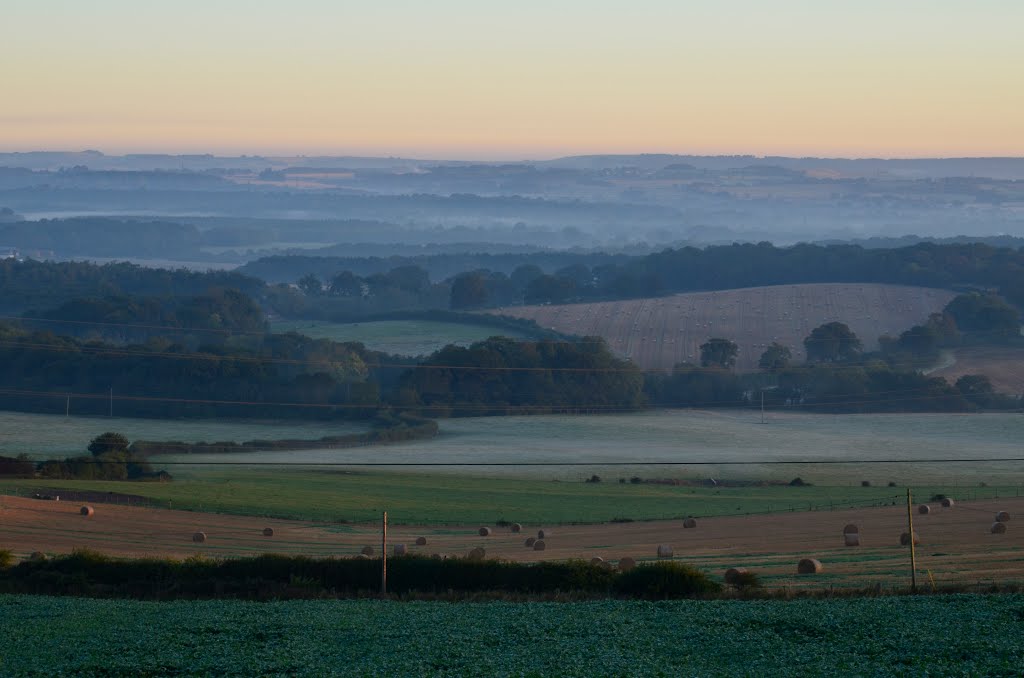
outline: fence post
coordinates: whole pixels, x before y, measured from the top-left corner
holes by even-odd
[[[382,560],[381,583],[381,591],[382,595],[387,595],[387,512],[384,510],[382,517]]]
[[[909,534],[909,540],[911,560],[911,591],[916,593],[917,589],[916,580],[916,555],[912,513],[912,499],[911,490],[908,486],[907,491],[907,510]]]

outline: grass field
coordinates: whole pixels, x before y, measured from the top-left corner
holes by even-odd
[[[466,345],[498,335],[520,338],[526,336],[513,331],[482,325],[418,320],[404,320],[351,323],[333,323],[307,320],[303,321],[279,321],[271,323],[271,328],[274,333],[293,331],[315,338],[325,338],[341,342],[361,342],[370,349],[397,355],[410,356],[428,355],[450,344]]]
[[[771,413],[763,426],[758,412],[733,410],[658,410],[627,414],[574,416],[570,415],[497,417],[442,420],[438,437],[372,449],[361,448],[249,453],[243,459],[251,462],[330,463],[370,461],[374,462],[463,464],[493,462],[515,464],[532,462],[585,464],[577,467],[482,467],[456,466],[417,470],[465,475],[530,477],[540,479],[580,480],[596,473],[609,481],[620,477],[761,480],[788,481],[797,476],[819,485],[859,484],[864,479],[881,486],[893,481],[902,484],[943,484],[954,480],[963,484],[1019,484],[1024,482],[1024,467],[1020,463],[912,464],[879,463],[895,460],[1021,458],[1020,440],[1024,440],[1024,417],[1018,414],[886,414],[840,415]],[[156,461],[242,461],[237,455],[160,456]],[[816,466],[798,463],[805,460],[845,461],[866,460],[866,464],[835,464]],[[643,466],[638,462],[665,462],[683,465]],[[719,465],[721,461],[750,462],[744,466]],[[788,462],[781,466],[758,462]],[[626,466],[608,466],[622,461]]]
[[[0,456],[11,456],[24,453],[35,459],[85,454],[89,441],[104,432],[113,431],[125,434],[129,440],[142,439],[156,441],[176,440],[185,442],[244,441],[259,439],[316,439],[330,435],[362,432],[367,428],[360,424],[331,422],[224,420],[169,420],[111,417],[85,417],[6,412],[0,412]]]
[[[6,676],[123,676],[222,675],[226,676],[427,675],[533,676],[686,675],[806,676],[811,675],[1017,675],[1024,662],[1024,637],[1019,632],[1024,595],[955,595],[945,596],[779,601],[607,601],[572,603],[470,603],[355,601],[301,601],[266,603],[227,601],[144,602],[0,595],[0,673]]]
[[[25,495],[43,488],[90,489],[149,497],[173,508],[321,520],[370,520],[386,509],[400,522],[459,523],[502,519],[555,523],[608,521],[616,518],[659,519],[693,515],[726,515],[871,500],[900,493],[889,482],[921,492],[979,496],[1014,495],[1024,483],[1024,469],[1019,462],[883,463],[895,460],[1019,458],[1024,422],[1019,414],[953,415],[772,415],[764,426],[755,412],[685,410],[612,415],[481,418],[442,421],[437,439],[366,448],[154,457],[154,466],[167,469],[176,477],[172,483],[32,480],[0,480],[0,491]],[[83,451],[89,438],[107,429],[120,430],[132,437],[222,440],[282,436],[314,438],[332,432],[323,424],[289,423],[280,424],[184,422],[64,418],[51,416],[4,414],[6,454],[26,451],[41,456]],[[696,487],[627,482],[634,476],[644,479],[682,479],[702,483],[769,481],[785,483],[798,475],[814,487]],[[361,466],[365,462],[398,462],[414,466],[384,469]],[[579,466],[514,466],[520,462],[583,463]],[[844,461],[854,459],[867,463],[809,465],[805,460]],[[481,462],[511,463],[504,467],[457,466]],[[725,460],[754,462],[741,467],[717,463]],[[429,469],[418,464],[431,462],[457,464]],[[642,461],[683,463],[679,465],[643,466]],[[582,483],[594,473],[604,480],[600,483]],[[297,464],[286,468],[266,464]]]
[[[700,363],[699,346],[711,337],[726,337],[740,346],[736,367],[743,371],[755,370],[761,353],[773,340],[790,347],[796,360],[804,359],[803,340],[817,326],[830,321],[846,322],[868,348],[874,347],[880,334],[896,335],[943,308],[955,295],[950,291],[928,288],[874,284],[828,283],[762,287],[710,292],[688,293],[656,298],[577,304],[496,308],[495,313],[534,320],[541,326],[572,334],[604,337],[615,352],[645,369],[670,369],[679,362]]]

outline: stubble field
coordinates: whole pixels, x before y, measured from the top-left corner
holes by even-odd
[[[960,377],[967,374],[983,374],[988,376],[996,392],[1014,395],[1024,394],[1024,349],[1011,347],[970,347],[954,350],[952,363],[931,373],[945,378],[952,384]]]
[[[492,312],[536,321],[540,326],[567,333],[604,337],[615,354],[628,358],[641,368],[668,370],[680,362],[700,363],[699,346],[713,336],[729,339],[739,345],[738,370],[753,371],[762,352],[774,341],[790,347],[796,360],[804,360],[803,339],[816,327],[831,320],[845,323],[860,337],[866,348],[877,347],[877,337],[886,334],[895,336],[941,309],[956,295],[951,291],[929,288],[876,284],[825,283],[763,287],[681,294],[654,298],[578,304],[505,307]]]
[[[656,560],[657,545],[666,543],[674,548],[674,559],[697,566],[718,580],[729,567],[746,567],[756,572],[767,586],[818,589],[828,587],[907,586],[910,553],[898,541],[907,524],[906,501],[895,490],[887,505],[700,519],[695,528],[685,528],[681,520],[557,526],[524,522],[522,533],[484,521],[467,525],[395,524],[389,530],[389,545],[406,544],[413,554],[463,557],[474,547],[484,547],[488,557],[524,562],[601,558],[614,563],[628,555],[639,562]],[[181,558],[199,554],[211,557],[248,556],[271,552],[295,555],[353,557],[368,544],[380,553],[380,523],[333,523],[279,520],[93,503],[94,515],[80,516],[78,503],[0,496],[0,546],[26,558],[31,552],[66,553],[81,547],[123,557],[166,556]],[[1024,535],[1011,520],[1005,534],[991,534],[990,527],[997,510],[1019,517],[1024,498],[1005,498],[958,502],[950,509],[931,501],[929,515],[915,514],[915,531],[922,541],[917,550],[920,578],[939,585],[1024,584]],[[812,576],[796,575],[796,561],[810,556],[824,562],[825,572]],[[859,526],[862,546],[846,547],[841,534],[845,524]],[[534,537],[544,528],[546,549],[539,552],[525,546],[526,537]],[[195,544],[191,536],[201,530],[208,541]],[[492,534],[483,538],[477,532],[482,525],[492,527]],[[416,537],[426,537],[426,546],[415,546]],[[273,537],[263,536],[264,527],[273,528]]]

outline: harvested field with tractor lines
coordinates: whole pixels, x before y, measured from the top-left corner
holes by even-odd
[[[767,586],[818,589],[825,587],[905,586],[909,569],[909,551],[899,543],[906,528],[906,504],[898,501],[884,507],[705,518],[689,530],[681,520],[558,526],[554,532],[547,526],[522,525],[525,532],[544,530],[544,548],[540,551],[508,526],[491,525],[485,537],[479,525],[394,525],[389,528],[389,553],[395,544],[404,544],[409,554],[466,557],[475,549],[483,549],[487,558],[532,562],[600,557],[614,565],[627,558],[640,562],[668,559],[695,565],[720,580],[728,568],[748,568]],[[380,554],[380,525],[298,521],[97,504],[93,516],[80,516],[78,504],[2,496],[0,500],[1,548],[11,549],[22,559],[37,551],[48,554],[67,553],[82,547],[124,557],[163,556],[182,558],[199,554],[211,557],[249,556],[269,552],[293,555],[356,557],[367,545]],[[1009,520],[1005,532],[992,532],[993,517],[1001,510],[1013,516],[1024,510],[1024,497],[955,502],[955,508],[943,508],[937,501],[929,515],[915,515],[914,531],[920,541],[916,555],[922,580],[927,572],[937,585],[1024,584],[1024,533]],[[811,575],[798,575],[798,562],[805,558],[821,562],[821,571]],[[849,547],[843,532],[856,525],[859,545]]]
[[[669,370],[680,362],[700,363],[700,345],[714,336],[728,339],[738,344],[737,370],[754,371],[761,353],[774,341],[789,347],[798,362],[804,358],[803,340],[816,327],[831,320],[845,323],[857,334],[867,349],[876,348],[879,335],[897,335],[942,309],[956,295],[948,290],[883,284],[821,283],[762,287],[681,294],[653,298],[577,304],[504,307],[492,312],[536,321],[540,326],[561,332],[604,337],[615,354],[628,358],[641,368]]]

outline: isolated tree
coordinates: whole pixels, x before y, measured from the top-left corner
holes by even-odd
[[[845,324],[840,322],[828,322],[812,330],[811,334],[803,340],[808,362],[823,362],[827,363],[844,362],[852,360],[859,356],[862,348],[861,342],[854,332]]]
[[[572,280],[576,288],[586,288],[593,287],[594,283],[594,275],[590,269],[584,264],[577,263],[562,268],[555,272],[555,276],[562,278]]]
[[[729,368],[734,367],[739,350],[738,345],[728,339],[720,338],[712,338],[700,346],[701,358],[701,364],[704,368],[713,366],[725,368]]]
[[[538,266],[531,264],[525,264],[519,266],[513,270],[510,276],[510,280],[514,288],[521,293],[533,280],[544,275],[544,271]]]
[[[363,288],[361,279],[349,271],[345,270],[335,275],[330,282],[330,291],[332,295],[347,297],[361,297]]]
[[[87,448],[89,452],[95,456],[99,456],[111,452],[123,452],[127,450],[131,442],[122,434],[114,432],[105,432],[92,440]]]
[[[323,286],[319,278],[312,274],[307,274],[297,281],[297,286],[308,296],[317,296],[321,294],[323,290]]]
[[[489,297],[486,276],[480,272],[471,272],[457,276],[452,285],[450,296],[450,306],[454,309],[476,308],[482,306],[487,302]]]
[[[990,380],[987,376],[978,374],[967,374],[960,377],[955,384],[955,388],[964,395],[991,394],[994,392],[994,388]]]
[[[787,346],[774,342],[761,354],[758,364],[759,368],[770,371],[774,371],[786,368],[790,363],[792,359],[792,352]]]
[[[945,308],[945,312],[954,319],[958,328],[967,333],[978,333],[984,339],[989,341],[1019,337],[1021,320],[1019,312],[994,294],[971,293],[957,296]]]
[[[427,271],[420,267],[415,265],[404,265],[392,269],[384,275],[390,284],[406,292],[415,293],[419,293],[429,288],[431,284],[429,275]]]
[[[954,387],[969,401],[979,407],[987,407],[993,402],[995,394],[995,390],[990,380],[987,376],[978,374],[966,374],[957,379]]]
[[[575,284],[571,279],[548,275],[543,275],[532,280],[527,286],[524,293],[524,303],[538,303],[547,302],[560,303],[569,299],[576,290]]]

